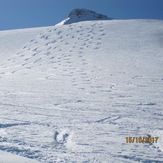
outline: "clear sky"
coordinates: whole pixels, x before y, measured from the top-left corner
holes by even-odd
[[[61,21],[67,17],[70,11],[76,8],[83,8],[90,9],[113,18],[124,19],[163,19],[163,0],[0,0],[0,30],[14,29],[35,27],[48,26],[53,25]]]

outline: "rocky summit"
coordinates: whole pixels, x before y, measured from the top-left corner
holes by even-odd
[[[97,13],[94,11],[89,10],[85,9],[75,9],[73,10],[72,10],[68,16],[69,17],[65,20],[64,20],[63,24],[69,24],[81,21],[85,21],[96,20],[105,20],[112,19],[110,18],[105,15],[104,15]]]

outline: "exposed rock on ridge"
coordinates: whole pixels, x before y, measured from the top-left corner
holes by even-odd
[[[63,21],[63,24],[69,24],[82,21],[97,20],[111,20],[111,18],[110,18],[105,15],[100,14],[90,10],[84,9],[74,9],[74,10],[69,13],[71,14],[69,14],[67,19]]]

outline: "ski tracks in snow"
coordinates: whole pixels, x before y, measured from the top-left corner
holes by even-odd
[[[137,162],[142,161],[147,162],[151,160],[156,161],[151,154],[157,157],[157,161],[162,159],[161,152],[162,140],[158,146],[141,144],[139,147],[137,144],[125,144],[125,137],[133,135],[135,136],[144,135],[148,132],[145,128],[156,128],[162,117],[160,100],[156,100],[159,95],[156,90],[161,89],[162,79],[158,76],[146,76],[140,71],[134,69],[136,74],[126,74],[124,67],[128,67],[115,59],[107,58],[102,50],[104,41],[108,36],[104,22],[92,22],[87,25],[81,22],[63,26],[56,26],[48,28],[29,41],[18,53],[13,55],[0,65],[1,96],[0,103],[0,109],[3,114],[0,117],[2,121],[0,124],[0,149],[26,157],[33,158],[43,162],[74,162],[78,160],[82,162]],[[4,84],[11,78],[12,83]],[[153,96],[154,102],[148,96],[149,94]],[[113,64],[114,67],[110,70],[109,64]],[[10,87],[10,91],[6,92],[4,91]],[[17,84],[15,79],[20,79]],[[159,130],[157,135],[162,135]],[[108,51],[106,55],[112,55]],[[157,84],[161,87],[156,88]],[[154,88],[149,90],[149,87]]]

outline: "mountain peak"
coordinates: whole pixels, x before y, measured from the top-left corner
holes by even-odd
[[[98,20],[108,20],[112,18],[110,18],[105,15],[97,13],[94,11],[86,9],[75,9],[73,10],[72,10],[68,16],[68,18],[62,22],[64,23],[62,24],[69,24],[82,21]]]

